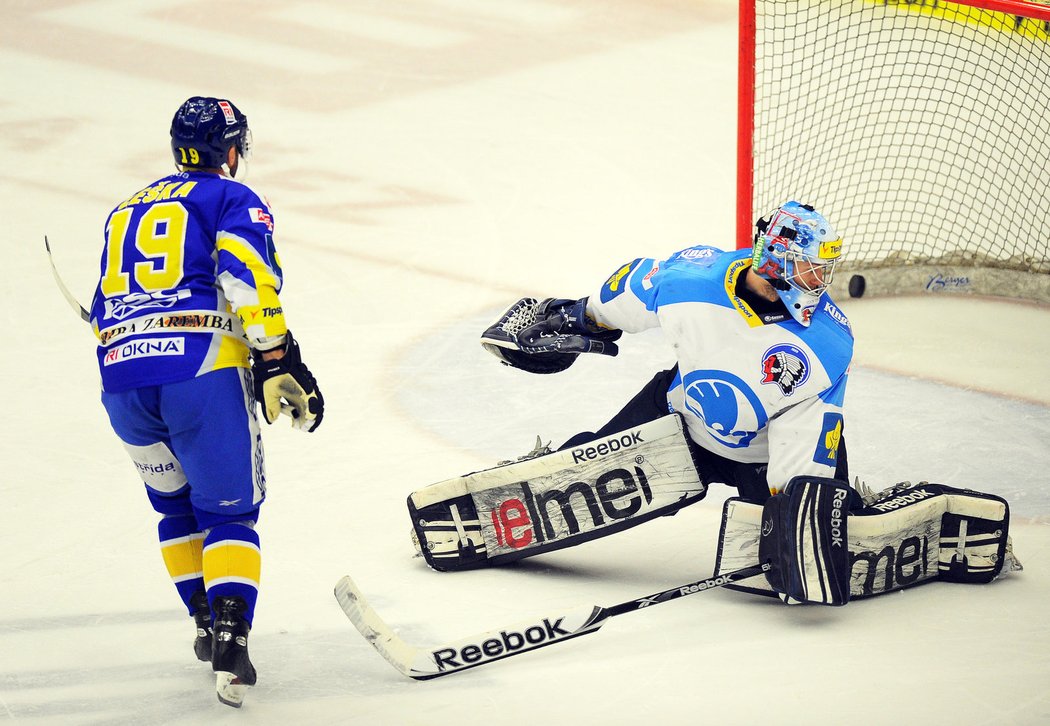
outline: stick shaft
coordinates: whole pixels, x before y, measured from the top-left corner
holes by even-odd
[[[84,322],[90,322],[90,315],[70,291],[60,276],[56,267],[47,237],[45,235],[45,246],[53,275],[56,283],[61,293],[72,308]]]
[[[430,648],[418,648],[401,639],[371,607],[358,587],[349,577],[344,577],[336,584],[335,595],[344,612],[364,638],[393,666],[402,674],[417,680],[428,680],[490,663],[597,631],[611,617],[712,589],[760,574],[769,569],[768,563],[745,568],[681,585],[609,607],[585,606],[522,622],[497,630],[488,631]]]

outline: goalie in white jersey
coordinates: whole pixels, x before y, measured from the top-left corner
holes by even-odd
[[[611,421],[597,431],[578,434],[560,447],[566,449],[677,411],[683,416],[704,483],[720,482],[737,488],[741,496],[757,503],[782,490],[793,476],[808,475],[847,480],[842,410],[854,340],[848,319],[825,292],[841,255],[842,241],[830,223],[812,207],[791,201],[758,220],[753,249],[728,252],[709,246],[689,247],[662,261],[642,257],[620,267],[594,295],[577,300],[547,300],[535,304],[532,323],[520,330],[498,323],[483,334],[482,343],[509,365],[542,374],[564,370],[584,351],[615,356],[619,336],[659,326],[678,357],[677,367],[658,373]]]
[[[578,299],[520,299],[482,334],[482,344],[507,364],[533,373],[555,373],[569,367],[581,353],[616,355],[620,336],[659,326],[675,352],[677,365],[659,373],[598,431],[578,433],[553,453],[538,449],[514,463],[429,486],[408,497],[421,554],[439,571],[500,564],[605,536],[698,502],[714,482],[736,487],[739,495],[725,500],[715,570],[720,573],[764,563],[768,571],[742,582],[740,589],[779,596],[787,602],[835,605],[940,578],[955,582],[987,583],[1006,571],[1019,569],[1008,538],[1009,507],[1001,497],[922,481],[917,488],[905,482],[879,493],[854,490],[848,483],[843,408],[854,338],[847,318],[826,293],[842,253],[842,241],[832,225],[812,207],[791,200],[757,220],[752,249],[728,252],[709,246],[690,247],[662,260],[642,258],[621,266],[594,295]]]

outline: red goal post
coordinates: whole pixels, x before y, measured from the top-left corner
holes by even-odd
[[[1050,6],[1019,0],[741,0],[739,26],[737,217],[737,247],[750,246],[754,219],[790,198],[814,205],[843,233],[845,258],[834,286],[840,296],[850,280],[855,294],[861,281],[866,295],[953,291],[1050,301]]]

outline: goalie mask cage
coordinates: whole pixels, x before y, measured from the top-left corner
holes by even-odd
[[[844,235],[844,258],[833,288],[850,287],[850,295],[953,291],[1050,301],[1050,6],[1015,0],[918,1],[874,0],[741,0],[738,121],[737,239],[740,247],[750,246],[756,217],[791,199],[814,205]]]

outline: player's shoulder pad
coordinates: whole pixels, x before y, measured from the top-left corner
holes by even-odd
[[[824,294],[818,304],[816,313],[813,319],[822,318],[832,322],[841,328],[852,338],[853,334],[852,328],[847,316],[834,302],[828,294]]]
[[[247,209],[247,221],[254,225],[262,225],[267,233],[272,233],[274,228],[274,214],[267,199],[243,182],[227,177],[219,177],[225,182],[224,193],[228,201],[234,201],[235,209],[242,208]],[[239,210],[236,214],[240,214]]]
[[[599,294],[599,298],[602,303],[607,303],[622,294],[628,287],[628,279],[634,270],[646,262],[652,263],[652,260],[647,260],[643,258],[637,258],[632,261],[617,268],[602,286]]]
[[[846,316],[834,303],[826,293],[821,299],[806,331],[804,339],[820,360],[830,378],[834,380],[846,372],[853,357],[854,339],[850,324]]]
[[[727,291],[727,274],[732,265],[740,263],[747,255],[743,252],[731,252],[704,245],[699,245],[677,252],[662,263],[659,299],[661,305],[687,302],[703,302],[730,307]]]
[[[696,245],[676,252],[667,259],[668,266],[689,266],[701,268],[710,268],[715,267],[720,258],[724,256],[725,251],[709,245]]]
[[[718,282],[719,288],[723,286],[726,272],[732,264],[749,255],[739,251],[729,252],[715,247],[704,245],[697,245],[675,253],[663,263],[667,277],[681,277],[692,280],[703,279],[709,279]]]
[[[220,176],[219,178],[224,184],[225,193],[229,196],[238,199],[249,200],[268,209],[270,204],[267,199],[253,188],[244,182],[227,176]]]

